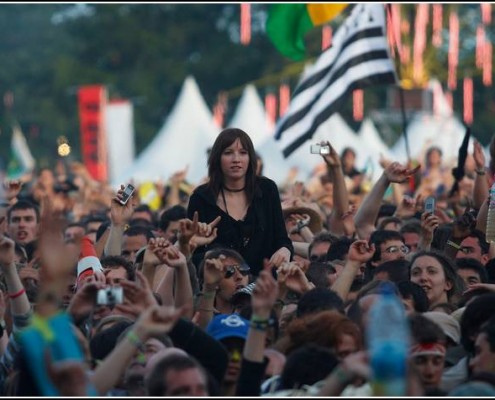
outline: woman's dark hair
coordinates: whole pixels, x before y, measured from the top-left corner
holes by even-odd
[[[445,276],[446,281],[449,281],[452,285],[451,289],[447,291],[447,297],[450,302],[454,295],[460,295],[464,290],[464,284],[461,277],[456,273],[456,268],[454,262],[444,254],[440,252],[433,250],[428,251],[419,251],[412,257],[409,272],[409,276],[410,274],[411,268],[417,258],[427,256],[435,258],[441,265]]]
[[[208,186],[213,192],[216,198],[219,194],[223,184],[223,173],[221,167],[221,157],[224,150],[231,145],[239,138],[242,147],[248,152],[249,158],[249,164],[246,175],[245,189],[249,204],[252,201],[256,186],[256,155],[252,141],[247,133],[240,129],[234,128],[228,128],[220,132],[214,143],[208,158],[208,173],[209,179]]]
[[[460,321],[461,337],[461,343],[466,351],[471,354],[474,354],[474,344],[475,338],[483,324],[491,318],[495,313],[495,293],[491,293],[489,294],[483,294],[473,299],[466,307],[463,313]]]
[[[305,385],[312,385],[328,376],[338,364],[338,359],[330,349],[310,343],[304,345],[293,352],[287,357],[286,363],[281,375],[281,389],[298,389]]]
[[[429,301],[425,291],[421,286],[413,282],[409,281],[403,281],[397,283],[397,287],[403,299],[413,299],[413,306],[415,311],[420,313],[427,312],[429,308]]]

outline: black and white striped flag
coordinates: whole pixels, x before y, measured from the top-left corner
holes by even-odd
[[[393,61],[390,57],[386,34],[386,24],[384,4],[362,3],[355,5],[350,15],[336,33],[333,40],[332,47],[322,53],[314,65],[305,73],[305,77],[295,89],[286,114],[278,122],[275,134],[276,138],[285,158],[312,137],[319,126],[337,111],[344,99],[355,89],[377,84],[392,84],[397,83],[396,73]]]

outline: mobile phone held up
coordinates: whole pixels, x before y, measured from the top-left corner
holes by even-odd
[[[125,206],[130,198],[134,192],[135,191],[135,187],[133,185],[129,184],[127,184],[122,194],[122,199],[120,200],[119,201],[121,205]]]
[[[435,197],[429,196],[431,197],[427,197],[425,201],[425,212],[427,212],[431,214],[434,214],[435,210]]]
[[[319,154],[323,155],[330,154],[330,147],[325,145],[315,144],[310,146],[310,153],[313,154]]]

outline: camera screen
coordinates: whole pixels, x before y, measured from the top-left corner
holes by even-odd
[[[135,188],[131,185],[128,185],[125,189],[124,194],[128,195],[127,196],[131,195],[134,189]]]

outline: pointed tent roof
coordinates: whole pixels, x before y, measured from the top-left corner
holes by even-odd
[[[116,184],[131,180],[136,182],[153,181],[160,179],[167,179],[175,172],[188,166],[187,180],[196,185],[207,175],[207,151],[212,145],[218,133],[218,128],[214,125],[212,113],[208,108],[193,77],[189,76],[185,80],[177,100],[165,123],[152,141],[141,153],[133,164],[120,178]]]
[[[254,85],[248,84],[244,89],[240,100],[233,116],[229,124],[230,127],[236,127],[241,129],[248,133],[252,141],[255,148],[256,148],[268,137],[273,133],[274,127],[273,125],[267,117],[262,100],[260,98]]]
[[[246,85],[229,126],[239,128],[248,133],[252,140],[256,151],[261,156],[264,165],[263,170],[263,174],[277,183],[281,184],[287,176],[289,169],[278,146],[273,136],[274,127],[267,117],[263,103],[254,85]]]

